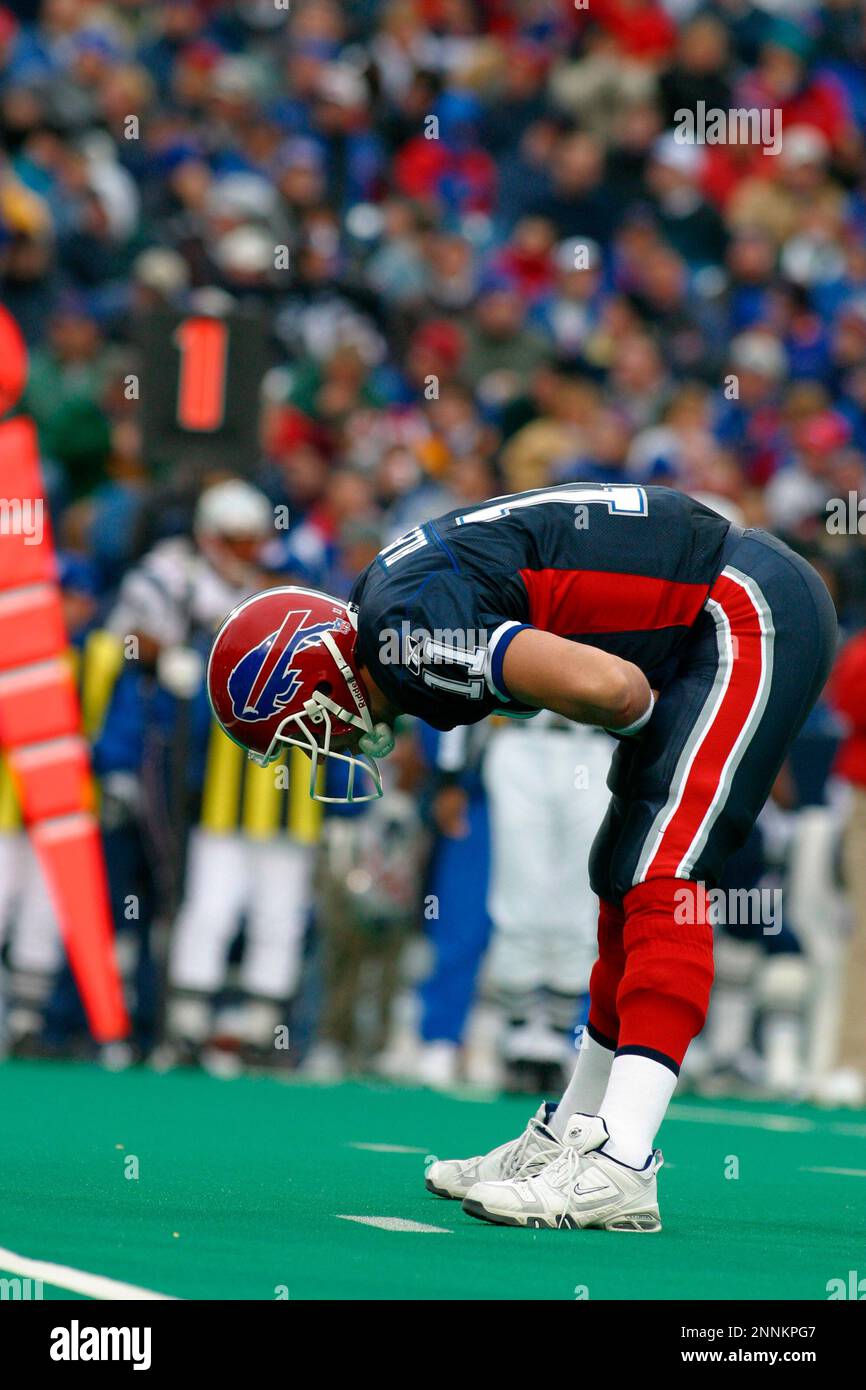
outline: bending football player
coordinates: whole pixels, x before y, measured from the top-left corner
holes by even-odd
[[[322,799],[355,800],[380,794],[377,759],[389,751],[393,720],[406,711],[443,730],[497,712],[526,717],[541,709],[613,732],[619,740],[608,777],[612,798],[591,852],[589,876],[599,900],[598,957],[591,974],[589,1022],[571,1081],[558,1107],[544,1105],[519,1137],[483,1157],[437,1162],[427,1171],[427,1186],[440,1196],[461,1198],[468,1214],[505,1225],[659,1231],[657,1184],[661,1153],[652,1149],[687,1048],[705,1021],[713,973],[712,928],[704,903],[731,852],[744,842],[771,788],[787,750],[825,683],[836,644],[836,617],[828,592],[812,568],[766,531],[739,528],[687,496],[659,487],[568,485],[509,496],[428,522],[385,548],[357,580],[348,605],[304,589],[273,590],[245,602],[225,621],[210,655],[209,686],[215,713],[227,732],[263,762],[278,757],[285,745],[304,747],[311,757],[311,793]],[[337,792],[319,776],[325,763],[345,771],[345,785]]]

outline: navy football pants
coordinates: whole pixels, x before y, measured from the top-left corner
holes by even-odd
[[[687,879],[715,887],[728,857],[746,841],[799,729],[823,688],[835,653],[837,625],[833,604],[823,583],[811,566],[776,538],[761,530],[732,527],[723,550],[723,566],[671,680],[664,687],[648,727],[633,740],[623,738],[614,756],[608,781],[612,799],[591,851],[590,872],[593,889],[601,899],[618,905],[633,886],[657,879]]]

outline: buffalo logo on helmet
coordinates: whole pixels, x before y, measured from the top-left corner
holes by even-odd
[[[322,634],[329,631],[349,632],[350,626],[344,619],[308,624],[310,609],[287,612],[280,627],[266,637],[240,659],[229,675],[227,687],[234,715],[239,720],[250,722],[268,719],[289,703],[301,685],[303,671],[293,664],[300,653],[320,642]]]

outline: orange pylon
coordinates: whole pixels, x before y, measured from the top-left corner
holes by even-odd
[[[20,416],[0,424],[0,749],[5,753],[19,796],[23,819],[42,869],[93,1037],[100,1042],[114,1041],[129,1034],[129,1022],[114,950],[113,929],[101,835],[94,812],[93,781],[88,746],[83,738],[80,705],[66,653],[68,644],[63,620],[54,547],[49,526],[35,430],[30,419]],[[5,350],[4,382],[23,382],[25,372],[10,365],[10,350],[25,351],[12,319],[0,308],[0,336]],[[15,403],[0,391],[0,410]]]

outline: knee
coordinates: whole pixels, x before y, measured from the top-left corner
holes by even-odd
[[[591,846],[588,858],[588,874],[591,889],[601,902],[621,904],[621,895],[615,891],[613,874],[616,844],[616,837],[611,822],[611,816],[609,812],[596,834]]]

